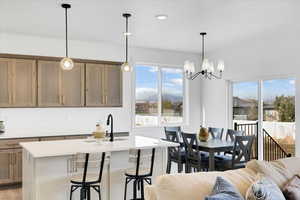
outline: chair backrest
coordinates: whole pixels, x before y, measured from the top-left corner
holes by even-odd
[[[226,141],[230,141],[229,140],[233,142],[235,141],[235,136],[242,136],[244,135],[244,131],[240,131],[236,130],[228,129],[226,135]]]
[[[198,148],[197,149],[198,145],[197,135],[192,133],[186,133],[182,132],[182,135],[185,149],[186,153],[186,158],[188,162],[195,162],[200,163],[201,161],[201,157],[199,155],[200,152]]]
[[[171,131],[165,130],[166,140],[171,142],[180,143],[180,141],[178,133],[175,131]],[[181,149],[179,145],[178,147],[168,147],[168,155],[169,157],[173,157],[174,159],[174,157],[178,158],[180,157],[180,153]]]
[[[209,126],[208,131],[211,135],[213,139],[222,139],[224,129],[222,128],[214,128],[210,127]]]
[[[104,165],[105,157],[105,152],[101,153],[77,153],[75,156],[75,164],[76,172],[81,171],[83,171],[82,182],[84,183],[86,182],[86,178],[88,171],[97,168],[95,169],[99,169],[99,175],[97,181],[98,182],[100,183],[101,182]]]
[[[235,165],[245,163],[249,161],[250,161],[251,157],[252,146],[254,139],[255,136],[254,135],[250,136],[237,136],[239,135],[235,136],[233,152],[232,159],[232,167],[234,168]]]
[[[179,126],[175,126],[173,127],[164,127],[165,131],[176,131],[178,133],[182,132],[181,131],[181,127]]]
[[[129,163],[133,164],[134,165],[135,173],[136,176],[139,176],[141,172],[141,169],[143,169],[143,175],[150,176],[152,176],[153,172],[154,163],[155,155],[155,148],[151,148],[153,149],[130,149],[129,152]]]

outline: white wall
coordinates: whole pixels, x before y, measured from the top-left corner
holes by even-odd
[[[226,67],[225,71],[224,78],[228,80],[238,80],[242,81],[262,79],[269,79],[283,77],[296,77],[296,124],[300,124],[300,108],[298,100],[300,96],[300,61],[299,57],[300,47],[300,42],[298,38],[300,30],[298,29],[291,29],[291,26],[281,26],[247,38],[242,41],[222,47],[210,54],[211,58],[215,59],[219,58],[225,60]],[[226,96],[226,81],[202,81],[202,107],[205,107],[206,118],[211,125],[221,126],[226,124],[228,120],[228,112],[226,109],[227,101]],[[297,146],[300,146],[300,129],[296,129],[296,142]],[[297,155],[300,155],[300,148],[296,148]]]
[[[5,119],[7,131],[6,135],[10,135],[23,136],[35,134],[41,134],[68,133],[74,130],[90,131],[94,129],[96,121],[100,120],[104,125],[107,115],[111,112],[114,116],[115,131],[131,131],[136,134],[157,137],[162,137],[162,128],[154,128],[132,129],[132,90],[132,74],[124,73],[123,86],[123,108],[30,108],[19,109],[21,108],[0,109],[0,119]],[[4,53],[47,56],[64,56],[64,41],[54,38],[49,38],[16,34],[1,33],[0,38],[0,53]],[[70,41],[70,56],[76,58],[116,61],[122,61],[124,57],[124,47],[103,42],[98,42]],[[182,65],[186,59],[192,60],[198,62],[198,55],[194,54],[170,51],[140,48],[130,48],[130,59],[132,63],[140,62],[175,65]],[[199,127],[200,121],[200,88],[199,90],[200,80],[190,82],[189,89],[189,103],[190,107],[189,112],[189,129],[195,130]]]

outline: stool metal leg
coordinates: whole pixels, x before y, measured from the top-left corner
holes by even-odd
[[[144,181],[145,180],[141,179],[141,199],[144,200]]]
[[[133,189],[133,196],[134,200],[138,199],[137,198],[137,180],[134,180],[133,186],[134,184]]]

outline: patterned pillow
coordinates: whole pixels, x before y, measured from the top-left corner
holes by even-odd
[[[285,200],[285,198],[283,195],[283,194],[279,188],[276,183],[273,182],[270,178],[262,177],[260,178],[250,186],[246,194],[246,200]]]
[[[205,200],[244,200],[244,199],[237,189],[230,183],[221,177],[217,177],[216,180],[213,190],[210,196],[205,197]]]

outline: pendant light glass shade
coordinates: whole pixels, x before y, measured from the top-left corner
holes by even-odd
[[[66,51],[66,57],[63,58],[60,63],[60,67],[64,70],[72,70],[74,67],[74,63],[72,59],[68,57],[68,15],[67,10],[71,8],[71,5],[69,4],[63,4],[61,5],[65,10],[65,33],[66,47],[65,45]]]
[[[129,63],[128,62],[124,62],[121,67],[122,71],[127,72],[132,72],[133,70],[133,69]]]
[[[67,57],[63,58],[60,62],[60,65],[62,69],[68,71],[68,70],[72,70],[74,67],[74,63],[72,59]]]
[[[223,62],[222,60],[218,62],[217,70],[220,72],[223,72],[225,68],[224,60]]]

